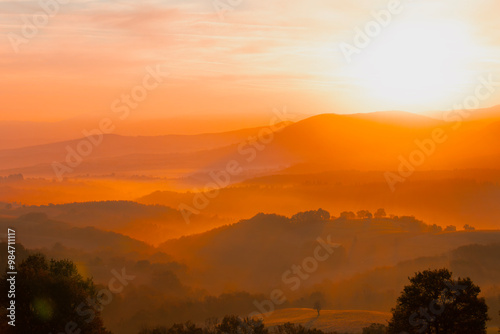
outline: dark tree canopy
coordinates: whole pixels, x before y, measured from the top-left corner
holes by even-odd
[[[360,219],[371,219],[373,217],[372,213],[371,213],[367,210],[361,210],[357,212],[357,217]]]
[[[47,261],[43,254],[31,255],[17,267],[15,301],[16,310],[15,327],[11,326],[2,329],[1,333],[76,333],[103,334],[109,333],[104,327],[98,310],[91,310],[87,304],[87,299],[96,300],[96,289],[91,279],[84,279],[78,272],[74,263],[68,260],[53,260]],[[1,279],[0,290],[1,314],[5,313],[7,305],[10,301],[5,292],[9,289],[7,279],[9,275],[4,274]],[[79,305],[86,307],[80,310],[87,313],[80,315],[76,310]],[[99,305],[98,300],[95,305]]]
[[[327,211],[320,208],[317,210],[309,210],[311,211],[300,212],[292,216],[291,219],[292,222],[302,223],[303,222],[313,222],[329,220],[330,218],[330,213]]]
[[[243,319],[239,317],[235,316],[225,316],[220,324],[216,326],[217,333],[239,333],[237,332],[260,334],[267,334],[268,332],[264,325],[262,320],[256,320],[247,318]]]
[[[388,327],[388,333],[398,334],[402,333],[447,334],[486,334],[486,323],[489,319],[487,314],[488,308],[483,298],[478,297],[481,290],[469,278],[453,280],[451,271],[444,269],[438,270],[428,270],[416,273],[414,277],[410,278],[410,284],[406,286],[397,301],[397,305],[392,311],[393,316]]]
[[[384,334],[387,332],[387,328],[384,324],[376,323],[372,323],[370,326],[363,328],[363,330],[362,334]]]
[[[350,211],[344,211],[340,213],[340,218],[347,219],[347,220],[351,220],[356,219],[356,214],[354,212]]]
[[[262,320],[258,319],[251,319],[247,318],[243,319],[232,314],[231,316],[225,316],[220,322],[215,319],[211,319],[210,323],[205,328],[199,327],[189,322],[184,324],[175,324],[169,328],[161,326],[149,329],[144,329],[138,333],[141,334],[236,334],[238,333],[247,334],[323,334],[324,332],[315,328],[311,329],[305,327],[299,324],[295,324],[288,322],[277,326],[269,330],[265,327]],[[331,334],[335,334],[337,332],[330,332]]]
[[[455,232],[457,230],[456,226],[452,225],[448,225],[444,230],[446,232]]]
[[[313,328],[315,329],[308,329],[303,326],[299,324],[295,324],[288,322],[287,323],[280,325],[276,326],[275,333],[280,334],[323,334],[324,332],[320,330]]]
[[[242,318],[232,315],[225,316],[219,323],[215,318],[214,320],[204,328],[198,327],[190,322],[183,324],[175,324],[169,328],[161,326],[150,329],[144,329],[138,334],[230,334],[234,333],[257,334],[268,334],[269,332],[265,327],[262,320],[258,319]]]
[[[387,216],[386,211],[385,213],[385,209],[381,208],[380,208],[374,213],[374,217],[377,218],[383,218]]]

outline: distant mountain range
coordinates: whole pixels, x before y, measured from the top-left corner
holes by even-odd
[[[496,144],[500,138],[500,121],[493,117],[479,119],[477,115],[463,122],[457,130],[453,124],[409,113],[395,111],[348,115],[326,114],[311,117],[292,124],[283,124],[282,130],[270,134],[268,127],[254,128],[222,133],[195,135],[140,136],[136,137],[114,135],[110,134],[93,138],[98,145],[92,144],[91,153],[82,157],[82,161],[67,176],[87,174],[98,175],[114,173],[126,175],[140,174],[173,177],[188,177],[209,171],[224,169],[229,161],[235,160],[242,168],[241,176],[251,177],[281,170],[300,164],[322,165],[327,170],[396,170],[400,163],[400,156],[407,159],[412,152],[423,149],[418,145],[426,145],[433,137],[433,131],[439,128],[444,142],[431,144],[431,152],[420,169],[495,168],[500,164],[500,147]],[[67,157],[76,153],[81,142],[89,140],[83,138],[74,140],[0,151],[0,175],[19,173],[30,176],[55,177],[51,164],[55,161],[65,163]]]

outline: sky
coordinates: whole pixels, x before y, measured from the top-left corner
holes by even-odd
[[[403,110],[424,114],[436,110],[447,110],[476,92],[481,81],[500,82],[500,3],[496,0],[419,0],[384,1],[374,0],[341,1],[313,0],[309,1],[287,0],[268,1],[258,0],[151,0],[137,1],[49,0],[33,1],[0,1],[0,120],[49,121],[114,114],[125,117],[123,95],[144,92],[143,86],[147,83],[146,95],[130,102],[126,117],[133,119],[150,119],[182,116],[233,115],[262,115],[279,106],[284,106],[298,114],[371,112],[381,110]],[[489,94],[482,94],[478,106],[485,107],[500,104],[500,84]],[[159,68],[163,74],[156,85],[150,71]],[[32,28],[34,19],[39,27]]]

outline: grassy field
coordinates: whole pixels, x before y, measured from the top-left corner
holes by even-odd
[[[372,323],[379,323],[386,324],[391,317],[390,313],[372,311],[350,310],[343,310],[339,311],[331,310],[321,310],[319,317],[316,310],[305,308],[290,308],[275,311],[271,313],[267,313],[263,315],[264,322],[268,326],[274,326],[288,322],[300,324],[308,328],[316,328],[328,332],[336,331],[340,333],[361,333],[363,328],[368,326]]]

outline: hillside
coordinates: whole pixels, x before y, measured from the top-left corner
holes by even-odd
[[[326,279],[334,281],[348,278],[357,273],[425,256],[436,256],[461,246],[471,244],[486,244],[500,242],[500,231],[450,232],[441,232],[433,226],[429,226],[413,217],[401,217],[374,219],[347,219],[339,218],[322,220],[314,217],[314,212],[305,213],[306,218],[300,219],[300,214],[291,218],[275,215],[259,214],[250,219],[202,233],[168,241],[159,246],[159,250],[172,255],[175,260],[189,264],[201,276],[198,284],[223,291],[226,285],[219,280],[220,272],[230,271],[232,279],[239,283],[231,285],[235,289],[242,289],[248,291],[258,291],[263,288],[271,290],[277,287],[288,289],[290,285],[281,280],[283,273],[295,264],[300,264],[306,258],[312,255],[319,243],[318,239],[335,246],[335,250],[324,262],[320,263],[312,278],[304,282],[304,286],[312,286]]]
[[[235,219],[252,216],[259,212],[269,212],[285,215],[291,215],[299,211],[311,210],[320,207],[330,212],[355,211],[365,209],[376,210],[382,206],[388,213],[399,215],[414,215],[430,224],[437,224],[443,226],[454,225],[459,228],[466,224],[472,224],[480,228],[498,228],[498,220],[500,216],[500,207],[494,199],[500,197],[500,172],[493,170],[453,170],[417,171],[403,183],[397,184],[396,192],[392,192],[384,178],[383,172],[341,171],[334,171],[319,173],[305,173],[309,166],[263,177],[253,178],[220,190],[217,196],[210,199],[210,203],[203,211],[204,215],[216,215]],[[196,194],[181,192],[167,192],[157,191],[136,200],[145,204],[161,204],[176,208],[182,203],[192,205]]]
[[[341,333],[361,333],[363,328],[368,326],[373,323],[377,323],[386,324],[391,317],[390,313],[372,311],[352,310],[322,310],[318,316],[316,310],[305,308],[290,308],[273,311],[275,312],[263,314],[262,318],[267,326],[274,326],[289,322],[300,324],[307,328],[315,328],[326,332],[326,333],[335,331]]]
[[[112,252],[118,254],[126,254],[131,252],[146,253],[154,253],[154,248],[145,243],[117,233],[104,231],[93,227],[73,227],[69,224],[49,219],[44,213],[30,213],[16,218],[0,218],[0,228],[6,232],[8,227],[13,227],[16,231],[20,242],[32,248],[36,248],[51,247],[55,244],[87,251],[103,251]],[[4,238],[5,234],[0,236]]]
[[[0,216],[11,217],[20,217],[32,213],[38,213],[44,215],[49,219],[67,223],[73,227],[94,227],[103,230],[117,232],[147,243],[155,245],[170,239],[193,233],[199,233],[225,224],[232,221],[201,215],[193,217],[190,224],[186,224],[180,212],[169,207],[158,205],[145,205],[130,201],[94,201],[90,202],[71,203],[55,205],[27,206],[0,206]]]

